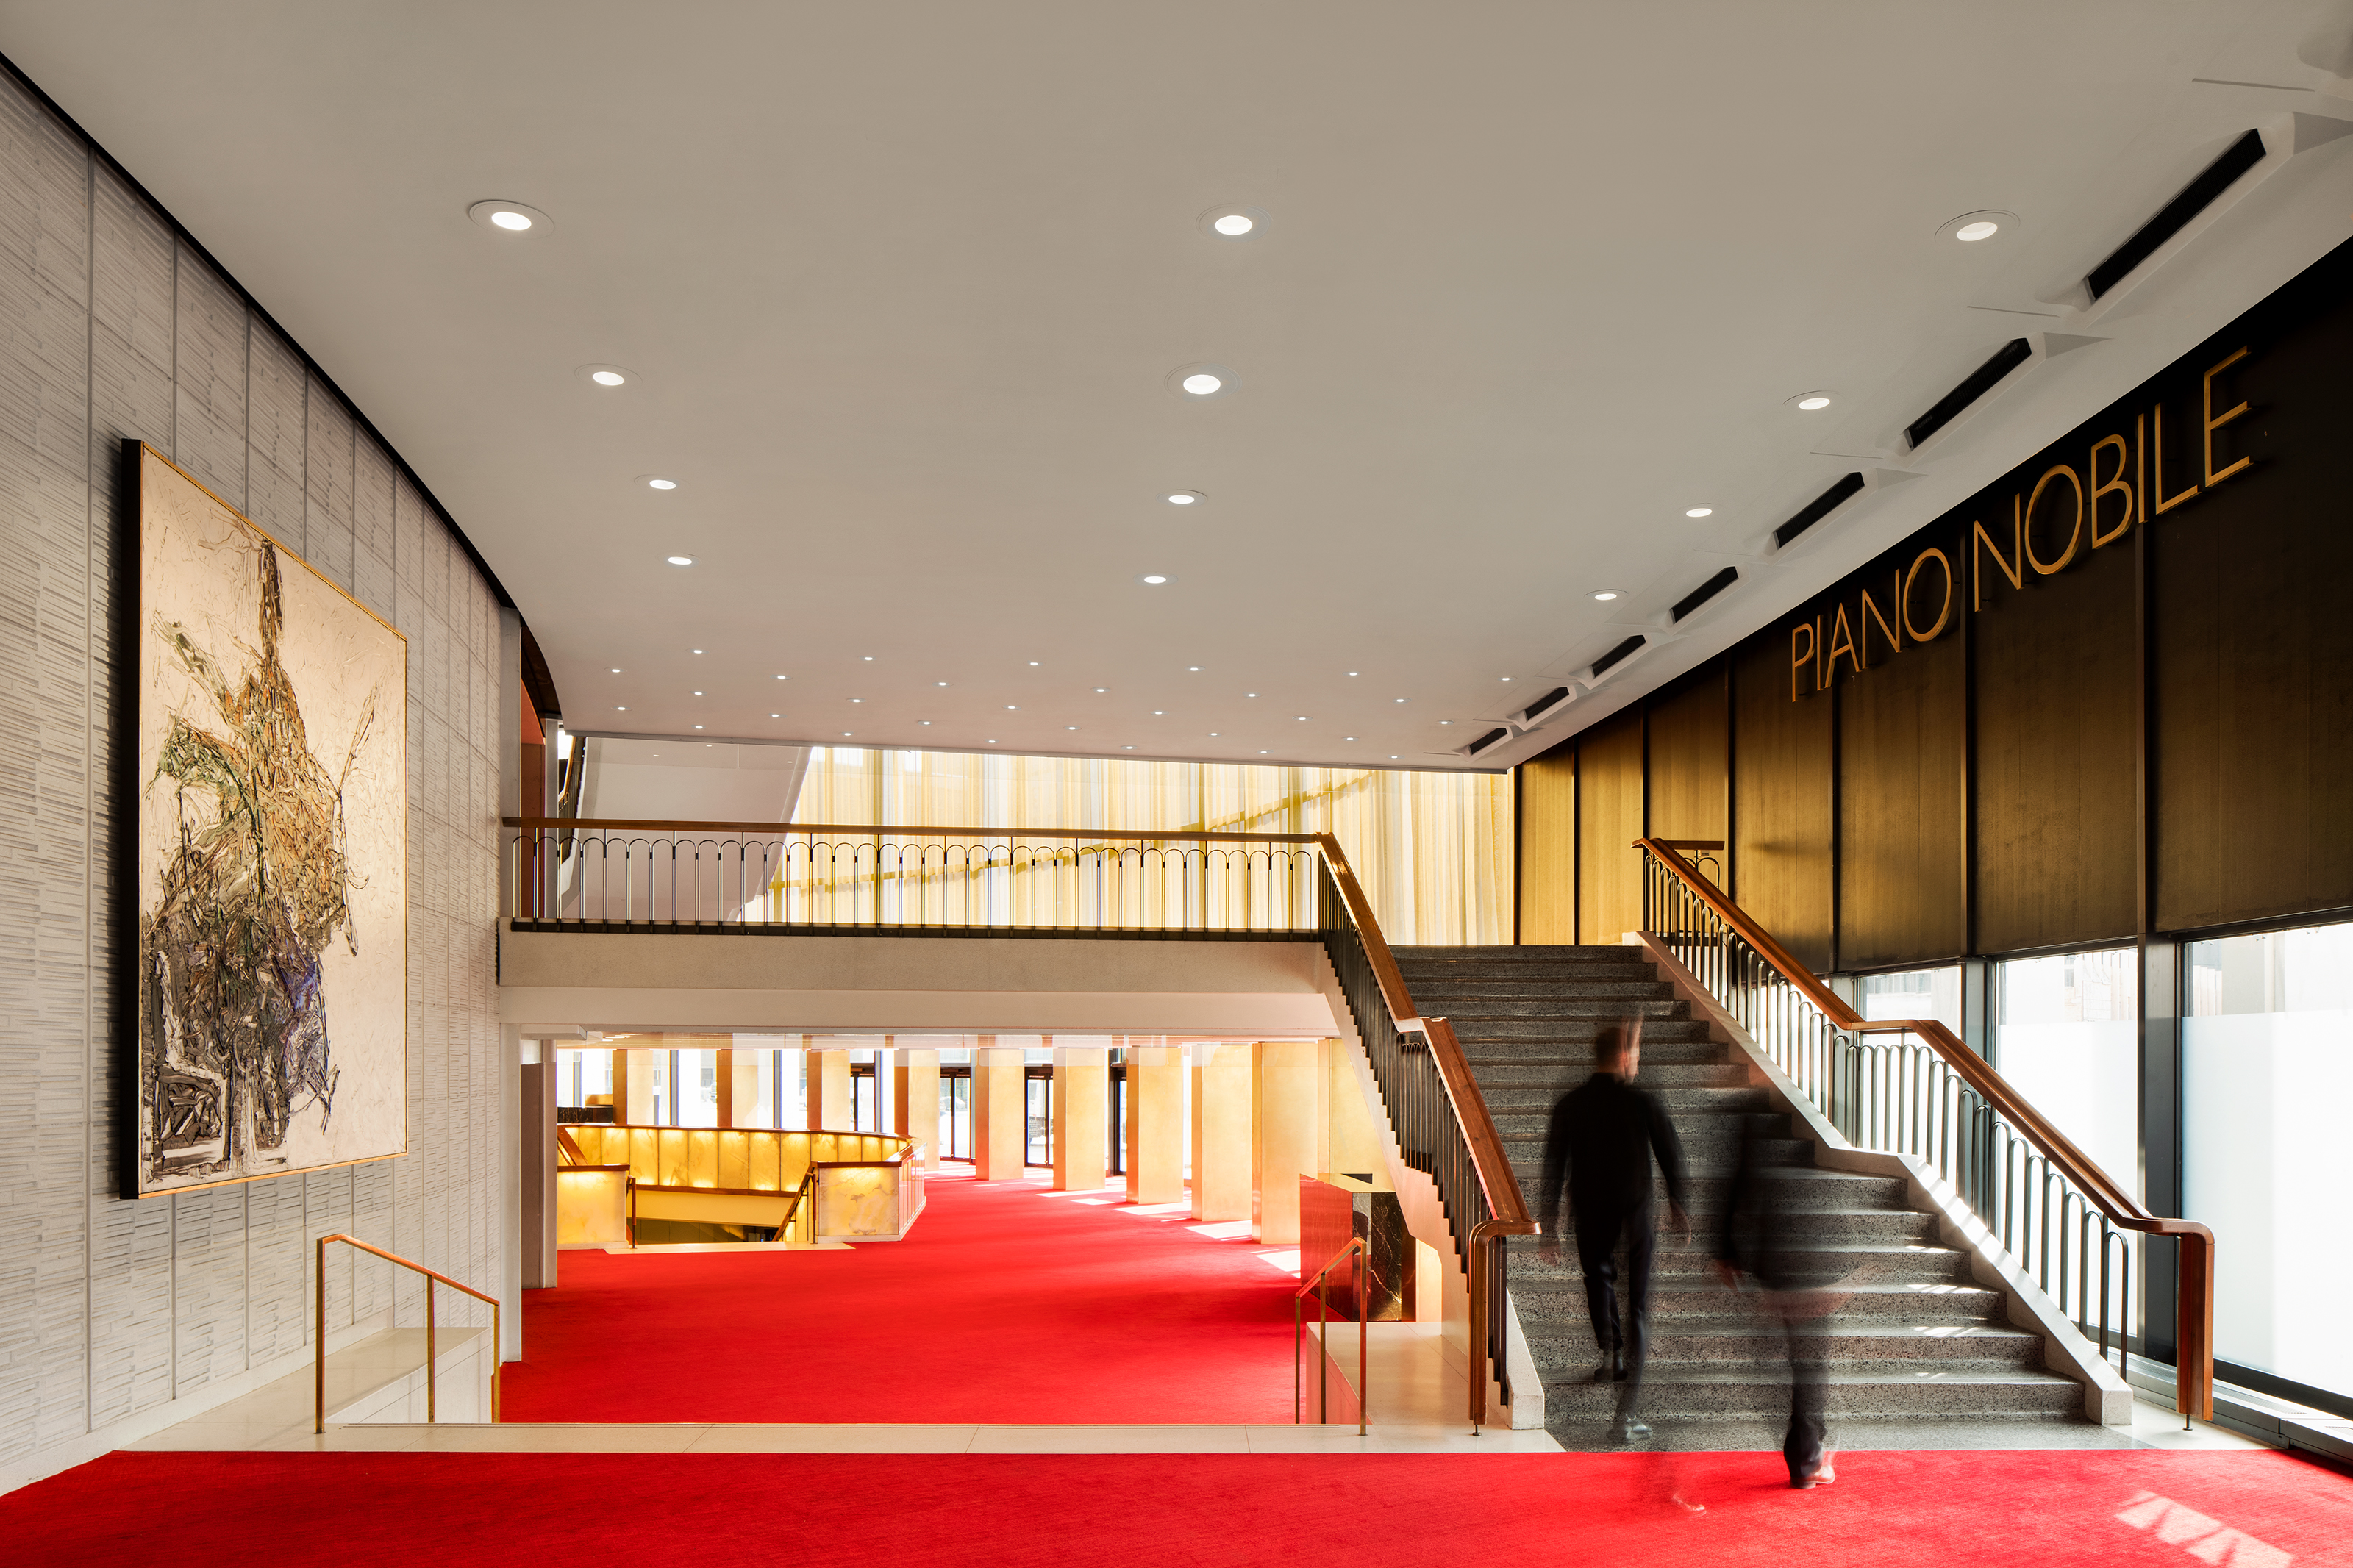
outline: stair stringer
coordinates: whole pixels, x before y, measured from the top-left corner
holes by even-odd
[[[1784,1111],[1815,1145],[1815,1163],[1822,1168],[1904,1179],[1907,1206],[1934,1217],[1942,1244],[1966,1255],[1973,1279],[2003,1296],[2006,1319],[2013,1327],[2042,1337],[2045,1369],[2073,1380],[2084,1389],[2084,1415],[2103,1426],[2130,1426],[2134,1417],[2131,1389],[2092,1343],[2031,1277],[2015,1268],[2007,1252],[1952,1186],[1929,1165],[1912,1155],[1859,1149],[1851,1142],[1672,954],[1646,933],[1629,933],[1649,954],[1657,972],[1709,1025],[1712,1037],[1742,1051],[1753,1085],[1766,1089],[1777,1110]]]
[[[1470,1333],[1468,1277],[1461,1248],[1432,1177],[1408,1164],[1349,1004],[1327,953],[1319,944],[1314,974],[1334,1014],[1335,1037],[1345,1048],[1379,1137],[1384,1162],[1409,1232],[1442,1260],[1440,1342],[1447,1367],[1459,1380],[1467,1420]],[[1500,1381],[1489,1376],[1489,1405],[1508,1410],[1512,1430],[1544,1428],[1545,1388],[1507,1287],[1506,1291],[1506,1372],[1515,1396],[1506,1400]]]

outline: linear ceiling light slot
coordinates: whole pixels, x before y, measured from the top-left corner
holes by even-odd
[[[1647,639],[1642,636],[1638,635],[1628,637],[1595,660],[1591,667],[1592,678],[1599,678],[1644,647]]]
[[[1466,754],[1474,756],[1508,737],[1511,731],[1506,728],[1499,727],[1492,730],[1471,742],[1465,749]]]
[[[2091,299],[2095,302],[2223,194],[2238,179],[2263,159],[2266,152],[2261,132],[2251,129],[2179,193],[2121,247],[2085,275],[2084,283]]]
[[[1848,473],[1774,531],[1777,546],[1785,547],[1846,500],[1863,490],[1865,480],[1860,471]]]
[[[1537,700],[1523,711],[1521,717],[1522,722],[1532,722],[1555,707],[1569,695],[1570,688],[1563,686],[1554,689]]]
[[[1905,429],[1908,447],[1915,450],[2018,367],[2032,358],[2032,344],[2023,336],[2010,341]]]
[[[1674,605],[1671,612],[1671,621],[1678,623],[1686,618],[1737,580],[1739,575],[1736,567],[1725,566]]]

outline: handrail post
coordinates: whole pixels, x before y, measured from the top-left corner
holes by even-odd
[[[426,1361],[427,1404],[427,1424],[434,1424],[437,1418],[436,1403],[436,1346],[433,1289],[434,1281],[428,1274],[425,1287],[425,1320],[427,1355]]]
[[[314,1314],[314,1434],[324,1434],[326,1336],[325,1262],[328,1237],[322,1235],[316,1242],[317,1262]]]

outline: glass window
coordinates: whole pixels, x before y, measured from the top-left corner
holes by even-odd
[[[1962,1028],[1960,993],[1961,971],[1957,964],[1931,969],[1861,976],[1857,1009],[1866,1020],[1934,1019],[1958,1035]]]
[[[677,1074],[676,1116],[669,1124],[683,1127],[714,1127],[718,1126],[717,1052],[713,1050],[685,1049],[668,1053]]]
[[[2138,1124],[2139,1097],[2137,949],[2116,949],[2004,961],[1998,965],[1994,1065],[2021,1094],[2127,1193],[2140,1194]]]
[[[2186,948],[2183,1036],[2185,1213],[2217,1233],[2216,1344],[2220,1359],[2342,1395],[2353,1396],[2353,1339],[2346,1331],[2346,1302],[2353,1289],[2353,1244],[2340,1207],[2353,1174],[2343,1130],[2346,1105],[2353,1100],[2353,923],[2195,942]]]

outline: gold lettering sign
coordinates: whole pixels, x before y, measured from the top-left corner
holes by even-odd
[[[2169,496],[2165,490],[2165,404],[2161,399],[2134,416],[2132,438],[2112,432],[2094,440],[2081,472],[2067,461],[2050,464],[2025,494],[2012,493],[2010,533],[2006,544],[1980,521],[1971,521],[1966,539],[1972,613],[1987,608],[1987,559],[2013,591],[2024,591],[2030,567],[2036,575],[2055,575],[2080,557],[2087,527],[2093,552],[2252,468],[2253,458],[2243,453],[2218,468],[2217,434],[2253,410],[2245,399],[2217,414],[2214,381],[2251,356],[2243,346],[2205,372],[2201,379],[2201,478]],[[1891,618],[1867,586],[1855,586],[1853,612],[1843,601],[1791,627],[1791,700],[1800,700],[1800,676],[1810,668],[1812,690],[1828,689],[1842,658],[1857,676],[1870,668],[1871,636],[1874,626],[1892,656],[1936,639],[1954,623],[1958,582],[1955,562],[1942,548],[1929,546],[1893,577]],[[1934,562],[1942,593],[1934,621],[1924,630],[1919,623],[1921,574]],[[2037,551],[2035,529],[2041,523],[2048,539],[2063,519],[2069,522],[2064,547],[2047,562]],[[2073,498],[2073,517],[2067,519],[2064,498]]]

